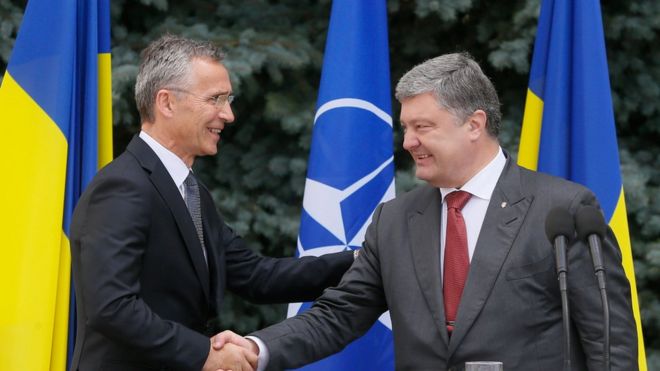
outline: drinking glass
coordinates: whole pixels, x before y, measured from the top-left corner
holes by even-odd
[[[473,362],[466,362],[465,366],[465,371],[503,371],[503,362],[485,361],[475,361]]]

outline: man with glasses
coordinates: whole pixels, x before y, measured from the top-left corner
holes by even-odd
[[[153,42],[143,52],[135,89],[136,100],[141,119],[141,133],[130,142],[126,151],[98,173],[81,198],[75,210],[71,227],[72,268],[77,300],[77,335],[72,370],[214,370],[218,369],[249,370],[256,365],[256,354],[232,345],[216,351],[211,348],[210,337],[219,331],[212,324],[222,305],[225,288],[248,299],[264,303],[314,300],[326,286],[335,285],[354,259],[351,252],[299,259],[262,257],[247,248],[242,239],[231,230],[216,211],[210,194],[193,173],[192,166],[196,156],[216,155],[221,133],[234,118],[231,106],[233,95],[228,72],[222,63],[223,54],[211,44],[168,35]]]

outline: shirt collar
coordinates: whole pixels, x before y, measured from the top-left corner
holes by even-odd
[[[482,170],[481,170],[469,180],[461,189],[462,190],[468,192],[474,196],[489,201],[499,178],[503,170],[506,163],[506,158],[500,146],[496,155]],[[443,201],[447,194],[457,190],[456,188],[440,188]]]
[[[186,165],[181,158],[166,148],[144,131],[141,131],[139,135],[156,154],[167,170],[177,187],[181,187],[191,170]]]

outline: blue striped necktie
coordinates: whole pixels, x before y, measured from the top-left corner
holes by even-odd
[[[202,247],[202,251],[206,262],[208,264],[203,232],[202,218],[201,213],[200,196],[198,183],[191,170],[184,182],[185,192],[185,202],[191,216],[193,222],[200,242]]]

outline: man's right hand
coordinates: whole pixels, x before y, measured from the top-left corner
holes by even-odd
[[[259,356],[259,349],[257,345],[252,341],[229,330],[226,330],[212,337],[211,340],[213,349],[218,350],[222,349],[225,344],[233,344],[244,348],[251,351]]]
[[[224,370],[241,371],[252,371],[256,369],[258,357],[254,352],[236,345],[228,343],[218,350],[214,349],[212,343],[206,362],[203,367],[202,371],[215,371],[220,369]]]

